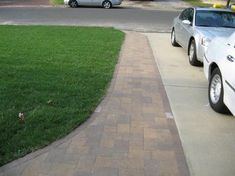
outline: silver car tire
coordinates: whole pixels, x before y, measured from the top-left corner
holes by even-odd
[[[176,47],[180,45],[176,42],[175,31],[173,27],[171,34],[171,42],[172,46],[175,46]]]
[[[189,44],[188,55],[189,59],[189,63],[193,66],[202,66],[202,64],[199,60],[198,62],[196,51],[196,44],[194,39],[192,39]]]
[[[209,81],[209,82],[208,94],[209,100],[210,105],[214,111],[221,113],[227,113],[229,112],[227,107],[225,105],[223,101],[224,91],[223,87],[222,76],[220,71],[219,68],[215,68],[213,71]]]
[[[112,7],[112,3],[110,1],[106,0],[102,3],[103,8],[108,9]]]
[[[75,0],[70,0],[69,3],[68,3],[71,8],[77,8],[78,6],[78,2]]]

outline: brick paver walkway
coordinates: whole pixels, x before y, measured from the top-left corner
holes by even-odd
[[[111,86],[107,95],[90,119],[71,134],[65,138],[40,151],[29,155],[22,159],[16,161],[5,166],[0,169],[0,175],[49,176],[188,176],[189,173],[175,123],[170,115],[171,113],[165,91],[150,48],[146,36],[128,31],[120,56],[120,57]]]

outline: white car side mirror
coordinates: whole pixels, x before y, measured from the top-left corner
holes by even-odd
[[[187,25],[191,25],[191,22],[188,20],[183,20],[182,23]]]

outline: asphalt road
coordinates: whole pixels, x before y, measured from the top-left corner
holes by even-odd
[[[0,6],[19,5],[49,5],[49,1],[47,0],[0,0]]]
[[[0,24],[37,24],[60,25],[67,25],[90,26],[111,26],[119,29],[126,30],[130,30],[146,32],[168,32],[170,31],[173,18],[180,13],[177,11],[169,11],[151,10],[147,10],[135,8],[120,8],[122,7],[112,9],[94,8],[81,7],[76,9],[61,7],[0,7]]]

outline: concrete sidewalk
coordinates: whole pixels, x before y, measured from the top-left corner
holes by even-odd
[[[175,122],[172,116],[168,101],[159,72],[156,66],[152,52],[147,39],[144,35],[132,32],[128,32],[121,52],[119,62],[116,69],[112,83],[107,95],[90,119],[68,136],[46,148],[22,158],[0,168],[0,176],[14,176],[18,175],[23,176],[189,176],[188,166],[187,166]]]

